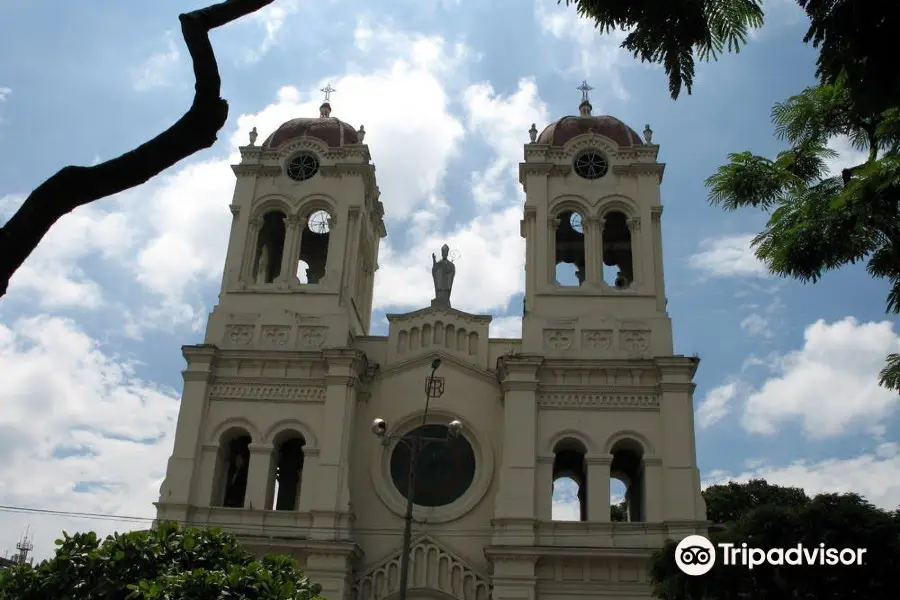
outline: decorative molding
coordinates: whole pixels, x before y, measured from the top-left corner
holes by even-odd
[[[604,329],[600,330],[582,330],[582,349],[589,351],[611,351],[614,346],[614,330],[610,329]]]
[[[659,223],[663,212],[663,206],[655,206],[650,208],[651,216],[651,221],[654,223]]]
[[[660,406],[659,397],[655,395],[643,394],[612,393],[608,394],[593,392],[582,392],[574,391],[566,393],[557,392],[551,393],[543,392],[539,394],[538,404],[541,408],[550,409],[581,409],[585,408],[600,409],[633,410],[658,410]]]
[[[324,326],[302,326],[298,327],[297,340],[297,346],[302,348],[311,349],[318,349],[323,345],[326,339],[326,333],[328,328]]]
[[[255,325],[239,324],[230,324],[225,326],[225,332],[224,341],[230,345],[246,346],[251,344],[254,337],[255,329]]]
[[[323,402],[325,398],[325,386],[323,380],[309,379],[278,379],[256,378],[215,378],[209,392],[210,398],[217,399],[278,401],[301,402]]]
[[[564,351],[570,349],[572,346],[575,330],[573,329],[544,329],[544,348],[555,351]]]
[[[631,355],[640,355],[644,353],[649,349],[650,345],[651,332],[648,330],[635,330],[623,329],[619,331],[620,341],[620,346],[622,350]]]
[[[418,567],[410,570],[409,589],[437,590],[450,597],[462,600],[489,600],[491,596],[491,585],[488,577],[472,568],[468,563],[426,534],[411,545],[411,563]],[[399,580],[395,575],[399,573],[401,552],[397,552],[370,568],[357,579],[353,587],[351,597],[355,600],[375,600],[388,597],[398,592]]]
[[[291,327],[280,325],[262,325],[261,330],[260,341],[262,345],[279,348],[285,348],[289,341],[291,333]]]
[[[656,175],[660,182],[663,177],[665,164],[652,162],[654,163],[642,163],[620,164],[613,166],[612,171],[615,175],[622,176],[636,177],[644,175]]]

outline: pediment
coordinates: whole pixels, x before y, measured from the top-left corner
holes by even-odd
[[[488,370],[489,325],[493,318],[489,315],[476,315],[450,308],[438,307],[430,307],[408,313],[386,315],[389,322],[387,368],[392,364],[408,361],[438,351],[445,353],[483,370]]]
[[[435,596],[444,596],[461,600],[488,600],[491,595],[491,587],[488,577],[472,567],[464,560],[430,536],[424,535],[415,540],[411,547],[408,589],[413,590],[438,592]],[[354,600],[386,600],[399,593],[401,551],[397,551],[365,571],[355,582],[352,596]]]
[[[418,370],[429,364],[436,358],[440,358],[444,367],[455,368],[466,375],[477,377],[493,384],[497,384],[497,377],[493,372],[474,364],[446,351],[431,349],[431,350],[409,359],[394,363],[378,372],[378,378],[383,379],[397,376],[408,371]]]

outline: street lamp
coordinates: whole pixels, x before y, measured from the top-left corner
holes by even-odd
[[[407,478],[405,519],[401,559],[399,600],[406,600],[411,548],[411,534],[416,487],[415,485],[418,455],[421,449],[430,444],[445,444],[460,436],[463,426],[459,420],[452,420],[447,425],[447,435],[443,437],[431,437],[412,434],[404,436],[398,435],[388,435],[388,424],[384,419],[376,418],[372,424],[372,431],[385,447],[393,440],[406,445],[410,452]],[[436,359],[431,362],[432,372],[426,380],[426,389],[425,407],[422,419],[422,426],[427,425],[427,417],[431,399],[439,397],[443,394],[443,379],[434,376],[441,363],[441,359]]]

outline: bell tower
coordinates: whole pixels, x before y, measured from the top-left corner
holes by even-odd
[[[526,239],[526,286],[523,325],[523,351],[561,357],[599,353],[636,358],[673,354],[671,324],[667,315],[662,262],[660,186],[665,166],[657,161],[658,146],[651,143],[652,131],[647,126],[643,138],[621,121],[611,116],[593,116],[588,94],[591,88],[585,82],[579,89],[583,93],[578,116],[569,116],[549,125],[539,136],[533,126],[519,171],[526,198],[521,234]],[[582,326],[577,340],[573,324],[577,321]]]
[[[380,239],[386,235],[383,220],[383,209],[362,125],[358,130],[331,116],[330,93],[335,91],[329,87],[318,118],[296,118],[283,124],[258,146],[256,128],[250,134],[250,145],[241,147],[241,162],[232,167],[237,179],[231,210],[233,219],[219,301],[209,319],[205,342],[229,346],[249,344],[304,350],[347,346],[351,336],[367,335],[370,323],[374,282]],[[262,329],[251,327],[263,317],[268,326]]]

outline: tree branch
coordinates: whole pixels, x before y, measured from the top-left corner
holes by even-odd
[[[187,157],[214,144],[218,133],[227,120],[228,104],[220,95],[221,81],[215,56],[208,34],[210,30],[224,25],[271,4],[275,0],[226,0],[205,8],[179,15],[183,37],[191,57],[196,82],[194,99],[188,111],[168,129],[140,146],[113,159],[90,167],[66,166],[33,190],[19,209],[0,230],[0,298],[6,293],[10,279],[33,251],[57,220],[77,207],[140,185]]]

